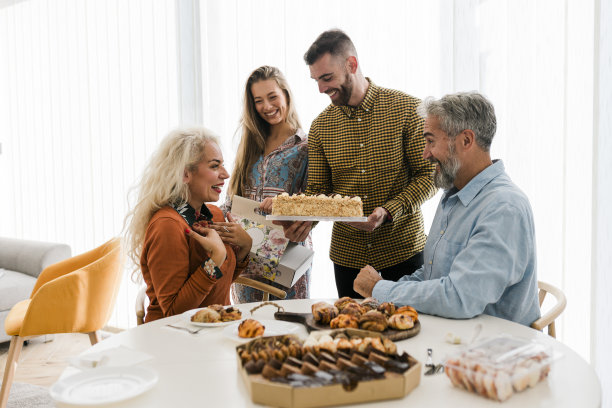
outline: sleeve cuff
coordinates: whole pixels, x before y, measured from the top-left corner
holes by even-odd
[[[396,282],[384,280],[379,280],[375,285],[372,292],[372,297],[376,299],[380,302],[384,302],[389,301],[390,298],[389,293],[393,287]]]
[[[223,274],[220,269],[219,269],[211,258],[209,258],[201,264],[201,266],[206,275],[214,281],[218,280],[219,279],[223,276]]]

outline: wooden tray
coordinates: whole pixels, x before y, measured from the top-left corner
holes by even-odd
[[[331,328],[327,325],[321,324],[315,321],[313,315],[310,313],[296,313],[279,311],[274,313],[275,319],[304,324],[308,332],[316,330],[330,330]],[[413,328],[406,330],[402,330],[388,329],[380,333],[392,340],[397,341],[407,339],[415,336],[420,332],[421,326],[420,321],[417,320]]]

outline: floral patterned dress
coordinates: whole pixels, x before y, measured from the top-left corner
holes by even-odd
[[[305,191],[307,183],[307,165],[308,158],[307,135],[299,128],[295,134],[289,137],[276,149],[266,156],[261,156],[253,166],[249,179],[250,188],[245,191],[244,197],[260,202],[269,197],[274,197],[279,194],[285,192],[289,194],[300,193]],[[257,265],[251,263],[241,275],[250,278],[264,282],[287,291],[287,299],[304,299],[309,297],[309,288],[311,268],[299,279],[293,287],[289,289],[262,277],[262,271],[256,269]],[[232,299],[234,303],[241,303],[262,301],[263,293],[259,290],[234,283],[232,287]],[[227,196],[225,204],[221,208],[224,213],[231,212],[231,198]],[[312,242],[310,234],[305,241],[300,244],[312,249]]]

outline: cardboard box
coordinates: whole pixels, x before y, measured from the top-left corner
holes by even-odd
[[[255,263],[261,263],[271,262],[268,260],[258,260],[258,250],[263,245],[267,248],[273,248],[278,251],[284,249],[276,267],[271,273],[264,272],[263,276],[267,279],[288,288],[293,287],[299,278],[301,278],[311,265],[314,254],[312,250],[303,246],[290,242],[283,248],[273,245],[264,245],[266,240],[270,239],[271,235],[281,236],[286,242],[287,240],[282,233],[282,227],[274,224],[270,221],[266,220],[264,216],[258,213],[260,203],[238,196],[233,196],[232,207],[231,213],[242,219],[248,219],[254,224],[247,227],[241,222],[253,238],[253,246],[250,255]],[[277,232],[272,234],[273,229]],[[257,236],[252,235],[253,231]]]
[[[260,374],[249,375],[242,367],[239,355],[237,355],[238,366],[251,398],[254,403],[276,407],[291,408],[298,408],[321,407],[361,403],[382,400],[403,398],[420,384],[422,364],[410,356],[409,360],[413,367],[402,374],[395,373],[387,371],[383,380],[360,381],[354,389],[348,391],[340,384],[317,387],[294,387],[269,381]],[[238,346],[237,351],[241,350],[242,346]]]

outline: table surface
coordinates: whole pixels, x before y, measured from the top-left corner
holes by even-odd
[[[111,407],[167,407],[178,404],[182,406],[212,406],[243,407],[260,406],[252,403],[246,387],[237,367],[236,347],[240,343],[225,336],[222,328],[206,328],[195,335],[165,326],[186,318],[178,315],[139,326],[112,336],[93,346],[82,354],[100,352],[120,345],[147,353],[155,357],[139,365],[153,369],[159,374],[159,381],[152,389],[135,398],[104,406]],[[451,332],[459,335],[464,342],[470,342],[477,324],[483,324],[479,338],[505,333],[528,339],[537,339],[553,347],[555,358],[549,376],[535,387],[516,394],[502,404],[504,408],[517,407],[599,407],[601,403],[601,389],[599,380],[592,366],[571,349],[547,335],[527,327],[505,320],[486,315],[467,320],[455,320],[420,314],[421,332],[415,337],[397,342],[398,352],[406,351],[424,364],[428,347],[433,349],[434,364],[441,362],[445,356],[457,351],[461,346],[450,344],[445,341],[446,333]],[[413,406],[500,407],[499,403],[454,387],[444,373],[431,376],[422,376],[420,385],[404,398],[358,405],[360,407],[398,407]],[[308,313],[312,304],[320,300],[307,299],[278,301],[286,311]],[[266,306],[255,311],[252,317],[256,319],[272,319],[276,308],[272,306]],[[78,372],[74,367],[68,367],[63,373],[60,380]],[[242,304],[236,306],[247,314],[256,304]],[[308,331],[299,324],[298,336],[305,338]]]

